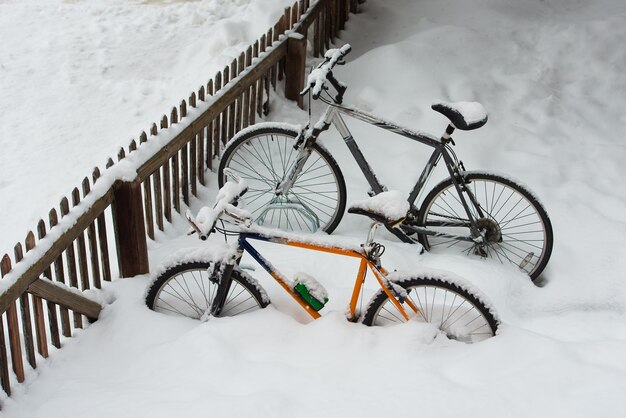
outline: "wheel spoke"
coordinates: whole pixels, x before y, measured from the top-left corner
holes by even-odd
[[[487,240],[482,245],[484,252],[473,252],[502,262],[507,261],[517,266],[531,253],[536,255],[526,267],[530,276],[534,279],[543,268],[550,254],[552,245],[552,236],[549,228],[549,221],[542,207],[533,197],[520,186],[506,179],[486,174],[469,174],[465,198],[474,214],[478,229],[485,234]],[[459,228],[465,228],[469,232],[468,226],[458,225],[444,225],[448,220],[452,223],[465,221],[466,213],[461,198],[457,193],[452,181],[448,180],[429,194],[424,201],[418,225],[424,226],[430,230],[446,234],[464,236],[469,234],[460,232]],[[427,249],[455,249],[471,255],[475,246],[456,245],[454,239],[440,235],[423,235],[421,237]],[[470,194],[477,204],[470,204]],[[477,211],[478,206],[481,210],[482,218]]]

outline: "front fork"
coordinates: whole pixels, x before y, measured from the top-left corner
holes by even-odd
[[[214,267],[214,270],[211,276],[210,280],[218,285],[215,296],[210,307],[210,314],[215,317],[219,317],[226,302],[232,283],[232,273],[235,267],[239,262],[243,253],[243,249],[238,249],[236,255],[232,258]]]
[[[274,192],[276,196],[286,195],[293,186],[296,180],[302,171],[308,159],[312,152],[312,143],[315,141],[310,138],[304,138],[305,130],[299,134],[294,148],[300,148],[298,151],[298,155],[294,164],[285,176],[276,186]]]

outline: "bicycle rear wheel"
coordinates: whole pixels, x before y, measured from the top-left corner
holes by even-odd
[[[477,208],[471,204],[472,200],[468,193],[464,196],[479,227],[485,231],[487,242],[481,246],[471,242],[434,235],[419,234],[420,243],[428,250],[442,250],[449,249],[496,259],[503,263],[510,263],[518,267],[535,280],[544,269],[551,255],[553,243],[553,235],[551,223],[546,211],[535,196],[526,188],[512,180],[499,175],[477,172],[467,172],[465,176],[467,189],[473,196],[476,203],[480,206],[483,216],[479,215]],[[470,236],[468,218],[452,180],[447,179],[436,186],[426,197],[421,206],[418,218],[418,224],[434,231],[457,235]]]
[[[275,188],[290,170],[299,154],[294,148],[298,131],[288,126],[279,126],[272,124],[259,124],[240,132],[227,146],[223,153],[218,172],[218,179],[220,188],[226,182],[223,169],[228,168],[234,171],[248,183],[248,192],[242,197],[245,207],[251,212],[257,223],[286,230],[312,232],[318,229],[331,233],[337,226],[342,218],[346,202],[346,189],[343,176],[335,160],[323,147],[316,143],[302,171],[286,195],[276,196]]]
[[[482,298],[471,291],[459,285],[446,280],[426,277],[410,276],[394,281],[407,291],[406,302],[403,306],[410,316],[410,320],[429,323],[435,326],[449,338],[468,343],[478,342],[494,336],[497,330],[499,323],[495,315]],[[370,301],[364,316],[363,323],[370,326],[388,326],[406,322],[401,314],[390,300],[384,291],[379,290]],[[417,308],[417,312],[412,311],[410,304]]]
[[[213,263],[205,262],[187,262],[172,267],[163,272],[152,284],[148,291],[146,298],[146,303],[149,308],[155,311],[173,315],[185,316],[194,319],[201,319],[208,315],[218,290],[219,280],[214,279],[209,269],[213,267]],[[219,316],[233,316],[265,307],[269,304],[269,300],[262,289],[254,279],[240,270],[234,269],[231,275],[232,281]]]

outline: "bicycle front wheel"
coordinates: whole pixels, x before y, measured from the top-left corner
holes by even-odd
[[[298,153],[294,148],[298,131],[292,127],[267,124],[258,124],[238,134],[227,146],[223,153],[218,172],[218,179],[220,188],[226,181],[223,169],[228,168],[234,171],[248,183],[248,191],[242,198],[245,206],[252,214],[258,224],[290,231],[314,232],[320,229],[330,234],[338,225],[345,209],[346,201],[346,189],[343,176],[336,162],[329,152],[316,143],[302,171],[286,195],[276,195],[275,189],[295,163]]]
[[[481,297],[460,285],[441,279],[425,277],[407,277],[394,282],[406,290],[407,294],[405,302],[403,306],[410,315],[410,320],[432,324],[445,334],[448,338],[468,343],[478,342],[494,336],[498,327],[498,321],[495,315]],[[370,326],[388,326],[406,322],[401,314],[384,291],[379,290],[371,300],[365,313],[363,323]]]
[[[482,245],[443,236],[419,234],[420,241],[427,250],[449,249],[496,259],[503,263],[511,263],[526,272],[534,281],[544,269],[550,257],[553,244],[553,236],[551,223],[546,211],[535,196],[527,189],[514,181],[498,175],[476,172],[468,172],[465,176],[467,190],[464,197],[479,228],[485,232],[487,242]],[[450,178],[436,186],[425,198],[420,209],[418,224],[434,231],[448,234],[470,236],[468,218],[458,193]],[[472,200],[479,206],[473,205]]]
[[[146,298],[146,303],[149,308],[155,311],[173,315],[185,316],[194,319],[202,319],[208,315],[218,290],[219,280],[211,279],[210,269],[214,263],[204,262],[186,262],[168,269],[154,281],[148,291]],[[240,270],[234,269],[231,275],[232,280],[223,307],[219,316],[233,316],[265,307],[269,304],[269,300],[262,289],[254,279]]]

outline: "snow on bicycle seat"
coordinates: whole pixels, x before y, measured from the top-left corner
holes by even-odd
[[[410,208],[409,204],[405,197],[398,191],[387,191],[371,197],[367,199],[351,203],[347,213],[360,214],[367,216],[376,221],[387,224],[396,222],[405,217]]]
[[[487,122],[488,115],[484,107],[479,102],[455,102],[451,103],[445,102],[439,102],[432,104],[431,108],[447,117],[456,128],[462,130],[471,130],[479,128]]]

